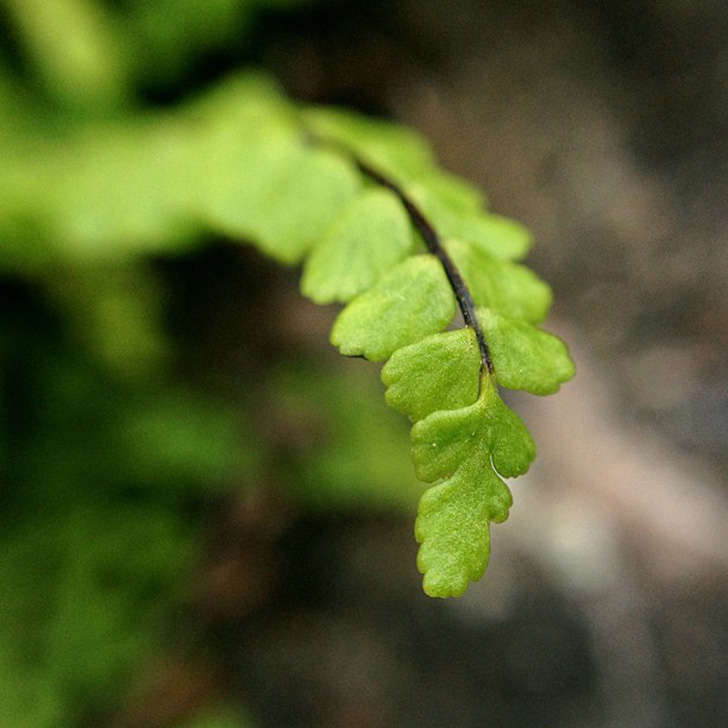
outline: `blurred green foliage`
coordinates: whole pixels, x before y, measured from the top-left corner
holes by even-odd
[[[224,706],[222,707],[213,707],[206,710],[180,726],[180,728],[249,728],[254,725],[249,716],[237,710]]]
[[[268,396],[277,415],[283,421],[276,424],[276,431],[308,432],[315,443],[315,456],[311,457],[311,448],[306,442],[298,453],[288,444],[286,457],[277,456],[277,467],[299,502],[314,510],[337,508],[358,511],[376,508],[410,509],[423,489],[414,476],[409,454],[410,440],[398,414],[381,408],[381,388],[378,382],[365,374],[322,372],[311,367],[294,369],[289,366],[274,373],[268,384]]]
[[[4,280],[5,310],[0,321],[0,345],[4,385],[4,485],[0,518],[0,686],[1,726],[72,726],[86,708],[106,706],[120,695],[134,665],[155,648],[155,640],[181,595],[182,576],[194,565],[200,545],[202,523],[188,509],[203,497],[254,470],[254,453],[239,436],[241,413],[165,376],[170,372],[161,359],[140,369],[132,369],[133,346],[127,353],[118,342],[111,354],[100,346],[111,334],[84,336],[74,333],[79,323],[38,286]],[[163,334],[148,327],[147,334],[156,333],[155,348],[163,346]],[[90,295],[87,305],[92,309],[105,303]],[[114,316],[123,318],[124,306],[118,306]]]
[[[305,428],[312,410],[321,435],[308,447],[279,457],[269,439],[252,432],[244,383],[236,391],[215,391],[184,379],[178,352],[164,325],[169,294],[155,264],[160,258],[184,254],[205,242],[205,232],[285,237],[290,262],[321,228],[330,199],[344,201],[360,183],[331,153],[317,151],[303,153],[296,174],[317,186],[320,204],[305,226],[286,229],[260,190],[241,187],[239,169],[256,163],[248,138],[264,128],[269,141],[257,163],[269,168],[292,132],[287,111],[269,80],[249,73],[170,110],[151,109],[143,103],[144,89],[177,82],[204,56],[245,44],[261,6],[290,6],[294,0],[127,0],[121,4],[89,0],[0,0],[1,19],[11,41],[0,55],[0,284],[4,301],[0,318],[2,508],[0,512],[0,728],[40,728],[77,725],[120,706],[135,671],[162,648],[204,544],[204,503],[257,480],[264,468],[311,507],[386,507],[411,503],[415,486],[403,427],[385,416],[369,381],[353,388],[341,376],[313,370],[280,372],[261,384],[278,411]],[[183,725],[193,728],[239,728],[251,723],[237,708],[210,708]]]

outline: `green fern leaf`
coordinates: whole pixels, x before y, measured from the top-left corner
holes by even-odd
[[[455,239],[450,239],[444,244],[469,287],[474,300],[477,305],[487,306],[507,316],[535,323],[542,321],[548,312],[552,299],[550,287],[525,266],[506,261],[498,260],[472,244]]]
[[[438,478],[449,477],[475,451],[485,452],[501,475],[511,477],[524,474],[535,456],[535,444],[520,418],[503,403],[490,377],[485,376],[481,395],[474,404],[455,410],[442,410],[434,412],[412,427],[413,457],[418,477],[425,482],[432,482]]]
[[[290,165],[285,174],[277,180],[275,189],[262,204],[258,211],[258,222],[253,231],[263,251],[284,262],[290,264],[299,262],[312,246],[325,232],[340,210],[357,192],[360,185],[359,178],[347,163],[328,152],[306,150],[296,164]],[[302,197],[300,189],[306,189],[306,195]]]
[[[521,224],[516,221],[500,215],[490,214],[486,216],[464,216],[447,235],[468,241],[485,252],[498,258],[519,260],[525,256],[532,247],[532,237],[529,231]]]
[[[345,356],[363,356],[372,361],[379,361],[387,358],[396,350],[446,328],[455,315],[455,299],[439,261],[433,255],[416,255],[405,260],[383,276],[375,286],[355,298],[339,315],[334,324],[331,335],[331,341]]]
[[[476,198],[462,191],[457,192],[449,185],[445,186],[439,178],[429,179],[418,179],[407,185],[406,192],[414,199],[444,238],[455,238],[466,241],[487,254],[501,260],[517,260],[525,256],[531,247],[532,241],[530,233],[523,225],[507,218],[482,211],[475,202]]]
[[[443,597],[461,594],[469,582],[481,577],[486,567],[489,555],[488,522],[506,520],[512,501],[510,492],[499,476],[511,477],[525,473],[535,456],[535,444],[520,418],[502,402],[490,377],[485,375],[481,395],[473,405],[456,410],[436,411],[412,427],[413,455],[418,477],[425,482],[444,481],[427,491],[421,499],[416,525],[416,538],[421,544],[417,565],[424,575],[424,588],[429,595]]]
[[[536,449],[521,420],[502,403],[495,385],[548,395],[573,376],[575,370],[563,341],[537,327],[551,305],[551,289],[526,267],[515,263],[530,249],[531,236],[522,225],[487,211],[485,197],[472,185],[439,169],[425,139],[407,128],[334,109],[300,108],[285,99],[276,85],[262,74],[244,74],[223,83],[200,99],[149,120],[91,126],[58,144],[53,138],[25,148],[5,148],[8,161],[0,178],[0,233],[21,241],[0,250],[0,265],[17,265],[24,241],[18,221],[27,221],[42,239],[32,262],[105,260],[178,249],[203,239],[199,232],[210,230],[250,244],[285,264],[303,263],[302,292],[317,303],[346,302],[333,327],[330,340],[346,355],[386,362],[382,370],[387,402],[415,422],[411,431],[417,476],[434,485],[422,496],[416,528],[426,592],[440,597],[458,594],[483,573],[489,554],[489,523],[506,518],[512,495],[501,479],[525,473]],[[455,316],[457,302],[467,327],[444,332]],[[430,252],[421,255],[413,229]]]
[[[420,204],[434,220],[437,216],[453,221],[464,215],[483,214],[487,201],[483,192],[468,182],[441,170],[434,169],[425,175],[414,180],[406,185],[407,193]]]
[[[305,263],[301,286],[302,293],[320,305],[336,301],[347,302],[360,293],[372,287],[382,274],[391,268],[410,252],[414,242],[409,221],[402,205],[391,192],[381,189],[372,189],[353,199],[329,228],[323,238],[314,248]]]
[[[510,493],[505,485],[482,458],[475,456],[467,461],[451,478],[427,491],[421,499],[415,526],[415,536],[420,545],[416,564],[423,575],[423,590],[431,597],[458,597],[465,592],[470,581],[476,581],[482,577],[488,564],[490,549],[489,523],[493,514],[493,502],[510,505]]]
[[[305,127],[318,137],[337,143],[384,173],[399,181],[404,181],[428,174],[437,167],[430,146],[422,137],[411,129],[388,122],[379,121],[348,111],[331,108],[313,107],[305,109],[301,112],[301,119]]]
[[[297,263],[324,234],[331,222],[360,189],[360,177],[347,162],[328,151],[303,147],[296,134],[282,130],[275,133],[256,134],[244,143],[227,142],[227,134],[216,140],[220,147],[208,157],[208,163],[215,163],[215,173],[203,193],[201,214],[212,226],[231,236],[254,239],[263,252],[287,264]]]
[[[483,308],[478,310],[478,317],[488,340],[495,367],[495,375],[499,384],[507,388],[524,390],[536,395],[547,395],[558,391],[561,384],[571,379],[575,372],[574,366],[564,342],[557,337],[533,326],[526,322],[504,317],[492,310]]]
[[[414,421],[419,420],[438,410],[457,409],[476,402],[479,386],[480,354],[474,332],[469,327],[430,336],[414,344],[398,349],[383,367],[381,377],[387,387],[385,398],[390,406],[407,415]]]

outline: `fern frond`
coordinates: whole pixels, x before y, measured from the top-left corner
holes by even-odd
[[[210,229],[254,245],[283,264],[303,264],[302,293],[318,303],[347,303],[334,324],[330,338],[343,354],[387,362],[381,370],[388,404],[411,418],[413,453],[418,477],[434,485],[422,496],[416,526],[425,591],[434,596],[456,596],[483,573],[489,557],[489,523],[506,519],[512,496],[502,479],[525,473],[536,451],[523,422],[501,402],[497,385],[547,395],[573,376],[574,369],[564,342],[538,328],[552,303],[550,287],[517,261],[527,253],[532,238],[522,225],[486,211],[484,195],[470,184],[439,169],[428,144],[413,130],[334,109],[296,107],[265,76],[251,74],[230,80],[179,110],[140,122],[80,130],[70,138],[38,140],[43,163],[8,148],[0,185],[0,233],[12,242],[14,227],[32,219],[42,245],[35,264],[58,259],[121,258],[195,244],[202,229]],[[16,265],[12,244],[0,250],[0,267]],[[460,307],[466,328],[445,332]]]

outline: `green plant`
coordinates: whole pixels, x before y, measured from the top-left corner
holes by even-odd
[[[261,6],[285,5],[284,0],[127,2],[121,11],[91,0],[59,0],[53,3],[0,0],[19,58],[0,56],[0,286],[10,302],[0,320],[3,421],[0,462],[7,487],[0,517],[0,684],[6,721],[28,727],[81,724],[89,709],[104,711],[117,701],[135,667],[145,661],[186,595],[183,586],[202,549],[201,504],[274,473],[300,504],[317,509],[410,506],[416,499],[405,434],[377,401],[366,381],[305,366],[276,367],[255,384],[292,418],[311,409],[331,436],[316,454],[277,459],[276,447],[252,425],[255,402],[188,381],[180,372],[164,317],[168,292],[154,265],[190,254],[214,237],[255,247],[286,266],[302,265],[301,292],[318,304],[344,303],[331,337],[343,354],[382,361],[387,403],[412,420],[411,442],[417,475],[432,486],[422,497],[416,527],[425,591],[438,597],[458,594],[483,573],[489,553],[489,522],[506,518],[511,496],[502,478],[524,473],[536,451],[522,421],[500,400],[498,385],[547,395],[574,373],[563,343],[538,328],[550,305],[550,289],[518,261],[528,252],[531,237],[521,225],[486,211],[484,196],[470,184],[439,169],[425,140],[409,129],[341,110],[293,104],[262,72],[239,73],[174,106],[155,108],[140,101],[140,89],[177,81],[199,54],[243,37]],[[465,326],[448,331],[459,307]],[[234,712],[209,720],[240,723]],[[211,7],[200,24],[201,5]]]
[[[378,361],[389,359],[382,372],[389,404],[413,419],[413,449],[418,478],[435,485],[422,497],[416,528],[425,591],[432,596],[456,596],[484,572],[489,552],[488,522],[506,519],[512,496],[501,478],[525,473],[536,449],[521,420],[502,403],[496,385],[548,395],[574,374],[564,343],[539,328],[551,302],[550,288],[516,260],[528,252],[529,236],[520,225],[485,211],[481,195],[468,184],[438,169],[425,142],[412,131],[339,110],[299,107],[286,100],[265,76],[242,75],[176,112],[90,133],[85,128],[42,156],[42,168],[27,169],[22,159],[9,174],[10,221],[32,218],[52,256],[83,261],[134,256],[196,242],[195,231],[205,226],[254,245],[285,264],[303,263],[302,292],[318,303],[346,302],[334,325],[330,338],[343,354]],[[459,306],[466,328],[446,332]],[[43,209],[26,209],[41,198]],[[12,264],[12,248],[5,253],[6,264]]]
[[[261,7],[292,5],[285,0],[125,2],[123,8],[88,0],[0,0],[3,26],[13,30],[10,51],[0,53],[0,283],[7,305],[0,318],[3,420],[0,463],[6,487],[0,517],[0,687],[7,724],[32,728],[81,724],[117,705],[138,666],[152,660],[181,605],[206,538],[200,513],[213,502],[258,482],[284,482],[290,497],[308,510],[410,507],[421,493],[408,460],[406,434],[363,376],[332,372],[310,362],[255,368],[255,386],[283,422],[310,421],[328,436],[313,449],[281,455],[275,440],[291,431],[275,424],[273,437],[256,426],[256,403],[234,387],[203,385],[181,372],[178,347],[164,321],[170,293],[156,266],[193,254],[212,239],[250,245],[286,266],[302,265],[301,292],[317,304],[343,304],[330,337],[343,354],[385,362],[381,372],[387,403],[412,420],[411,443],[417,477],[432,486],[422,495],[416,527],[425,592],[435,596],[459,595],[487,567],[490,522],[506,518],[512,497],[503,479],[525,472],[536,451],[524,424],[500,399],[498,386],[548,395],[574,372],[563,343],[539,328],[551,302],[550,288],[520,263],[531,243],[523,226],[489,212],[480,190],[439,168],[426,141],[410,129],[338,109],[293,104],[263,72],[238,73],[165,108],[141,101],[154,88],[179,85],[200,56],[245,40]],[[245,726],[238,708],[206,706],[197,722]],[[464,327],[451,329],[459,308]]]

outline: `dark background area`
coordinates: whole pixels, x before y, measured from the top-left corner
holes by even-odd
[[[339,359],[326,340],[336,310],[317,308],[297,295],[297,272],[281,268],[251,250],[217,237],[201,252],[152,260],[165,292],[162,320],[177,353],[177,376],[194,386],[250,407],[250,429],[265,440],[269,459],[240,488],[218,498],[191,497],[184,508],[203,527],[196,566],[155,653],[144,658],[115,705],[84,710],[83,724],[124,727],[176,725],[204,705],[219,702],[247,709],[251,725],[276,727],[484,726],[661,728],[728,725],[728,530],[728,355],[728,41],[728,13],[719,1],[553,2],[398,1],[394,2],[325,2],[258,11],[247,43],[231,40],[198,53],[178,73],[139,82],[139,97],[152,106],[168,107],[243,64],[269,68],[296,100],[345,105],[413,126],[431,141],[444,167],[484,187],[493,210],[526,223],[537,241],[527,263],[553,286],[556,306],[546,326],[570,342],[578,377],[553,398],[512,397],[539,445],[539,458],[529,475],[512,483],[515,505],[507,523],[492,528],[493,552],[487,576],[458,601],[429,600],[419,589],[411,515],[392,510],[321,509],[304,506],[279,482],[336,437],[316,404],[283,405],[270,394],[269,372],[287,366],[330,372],[384,410],[374,365]],[[2,284],[11,328],[23,329],[31,319],[39,340],[56,334],[59,326],[26,284],[6,276]],[[10,420],[32,429],[22,391],[9,390]],[[22,74],[22,60],[11,39],[5,53]]]

